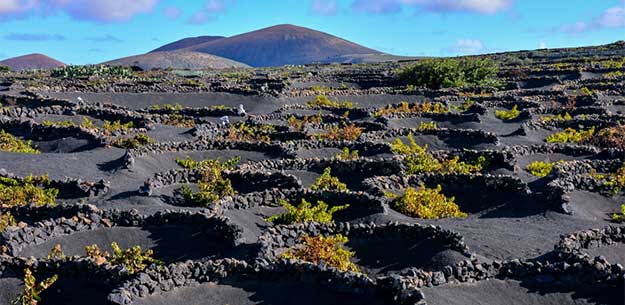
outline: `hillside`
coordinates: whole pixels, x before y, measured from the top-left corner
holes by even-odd
[[[150,53],[156,52],[169,51],[173,51],[205,43],[217,40],[224,38],[223,36],[199,36],[197,37],[193,37],[181,39],[177,41],[164,45],[154,50],[150,51]]]
[[[7,66],[16,71],[34,69],[50,69],[66,65],[64,63],[52,58],[42,54],[31,54],[15,57],[0,61],[0,66]]]
[[[248,67],[247,65],[228,59],[208,54],[196,52],[183,52],[174,51],[170,52],[156,52],[127,57],[110,61],[103,63],[109,65],[138,66],[146,70],[157,68],[194,69],[214,69],[235,68]]]
[[[359,45],[341,38],[311,29],[290,25],[279,25],[235,36],[202,43],[188,47],[181,50],[195,51],[224,57],[256,67],[271,66],[278,66],[292,64],[296,65],[317,62],[339,62],[346,61],[345,56],[381,54],[381,52]]]

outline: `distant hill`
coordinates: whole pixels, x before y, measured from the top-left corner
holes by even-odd
[[[42,54],[29,54],[27,55],[19,56],[0,61],[0,66],[7,66],[16,71],[26,70],[33,69],[50,69],[60,67],[66,65],[64,63],[54,59]]]
[[[108,65],[133,66],[138,66],[145,70],[156,68],[194,69],[217,69],[250,67],[246,65],[232,60],[204,53],[183,51],[174,51],[170,52],[156,52],[127,57],[102,63]]]
[[[353,56],[355,62],[363,62],[367,56],[376,56],[383,53],[363,46],[344,39],[311,29],[290,25],[278,25],[267,28],[231,37],[211,40],[189,46],[179,50],[200,52],[224,57],[256,67],[271,66],[278,66],[290,64],[304,64],[318,62],[350,62]],[[180,40],[180,41],[172,43],[180,45],[194,43],[194,38]],[[160,48],[171,48],[171,44]]]
[[[200,36],[196,37],[185,38],[165,45],[164,45],[150,52],[150,53],[154,52],[171,51],[179,50],[185,48],[197,45],[204,43],[210,42],[224,38],[223,36]]]

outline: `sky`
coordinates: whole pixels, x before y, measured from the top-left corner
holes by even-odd
[[[42,53],[69,64],[99,63],[104,61],[147,52],[162,45],[182,38],[205,35],[230,36],[278,24],[293,24],[319,30],[390,54],[412,56],[448,56],[544,48],[570,47],[603,44],[625,39],[625,0],[186,0],[182,1],[164,0],[0,0],[0,59],[32,53]]]

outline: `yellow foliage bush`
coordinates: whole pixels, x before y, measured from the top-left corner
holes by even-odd
[[[466,218],[467,214],[461,211],[455,201],[454,197],[448,198],[443,194],[439,193],[443,190],[439,184],[436,189],[428,189],[422,183],[419,190],[411,187],[406,189],[403,195],[397,197],[393,195],[387,194],[391,197],[396,197],[392,203],[393,208],[403,214],[424,219],[455,218]]]
[[[328,265],[336,268],[342,271],[348,271],[359,272],[359,268],[349,259],[355,254],[347,249],[343,246],[348,242],[348,238],[339,234],[334,236],[321,236],[323,235],[312,237],[306,236],[302,237],[303,244],[299,247],[292,248],[283,253],[281,257],[285,259],[294,259],[301,260],[317,264],[323,261]]]

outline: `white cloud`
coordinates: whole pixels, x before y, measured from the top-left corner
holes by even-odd
[[[208,0],[204,6],[204,10],[207,12],[212,13],[216,13],[225,11],[227,8],[233,5],[235,1],[233,0]]]
[[[542,41],[541,43],[540,41],[539,48],[540,49],[547,49],[548,47],[546,42]]]
[[[194,14],[189,18],[188,23],[193,24],[203,24],[216,18],[218,14],[223,13],[235,4],[236,0],[210,0],[205,3],[202,9]]]
[[[612,28],[625,27],[625,6],[623,7],[613,7],[608,9],[599,17],[597,21],[600,26],[608,28]]]
[[[168,18],[173,20],[179,18],[182,14],[182,12],[178,7],[172,6],[165,8],[163,14]]]
[[[313,0],[311,4],[311,11],[317,14],[324,15],[333,15],[337,13],[338,8],[336,0]]]
[[[424,6],[427,8],[438,11],[454,10],[461,11],[470,11],[487,14],[492,14],[508,7],[514,1],[510,0],[399,0],[406,4],[419,4]]]
[[[600,29],[619,28],[625,28],[625,6],[623,7],[611,7],[603,11],[601,15],[592,19],[584,21],[579,21],[575,23],[562,25],[557,30],[565,33],[576,34]]]
[[[485,50],[485,47],[482,41],[477,39],[461,39],[457,40],[455,44],[447,49],[448,53],[453,53],[465,55],[472,54],[476,54],[481,52]]]
[[[26,16],[34,11],[40,4],[39,0],[0,0],[0,21],[13,18],[20,18]]]
[[[36,14],[47,15],[59,12],[63,12],[75,19],[99,22],[103,22],[126,21],[138,14],[150,12],[160,0],[58,0],[0,0],[0,18],[21,17],[30,14]]]
[[[48,2],[49,7],[63,11],[75,19],[102,22],[127,21],[138,14],[151,12],[160,0],[135,0],[131,1],[125,0],[52,0]]]
[[[352,8],[357,11],[361,11],[373,13],[395,13],[401,10],[401,5],[411,6],[420,9],[431,11],[443,12],[448,11],[457,11],[474,12],[482,14],[494,14],[511,6],[515,0],[355,0],[352,4]]]

